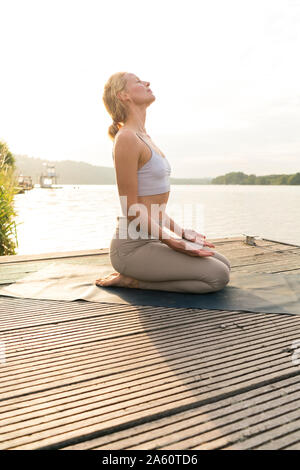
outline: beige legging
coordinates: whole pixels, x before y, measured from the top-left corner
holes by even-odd
[[[217,291],[222,289],[228,284],[230,276],[230,263],[225,256],[208,247],[202,248],[214,252],[214,256],[202,257],[194,257],[174,250],[162,242],[158,239],[144,239],[140,238],[136,240],[131,238],[127,235],[126,239],[120,237],[119,222],[116,229],[110,244],[110,258],[113,268],[120,273],[134,278],[140,281],[138,286],[142,289],[158,290],[174,292],[197,293],[208,293]]]

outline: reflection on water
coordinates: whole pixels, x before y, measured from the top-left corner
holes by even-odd
[[[243,234],[255,235],[274,240],[283,241],[300,245],[300,186],[270,186],[216,185],[172,185],[166,212],[180,225],[204,232],[208,239],[230,236],[239,236]],[[16,221],[19,246],[16,254],[31,254],[52,252],[108,248],[115,226],[117,216],[121,215],[117,187],[113,185],[59,185],[63,187],[55,189],[37,188],[15,196],[15,207],[18,214]]]

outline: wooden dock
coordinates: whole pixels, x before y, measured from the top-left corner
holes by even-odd
[[[278,314],[184,308],[169,308],[80,301],[69,302],[12,298],[0,296],[0,449],[145,449],[300,449],[300,315]],[[218,250],[230,259],[233,271],[262,272],[300,272],[300,247],[256,238],[256,246],[247,245],[243,237],[212,240]],[[0,284],[8,284],[52,262],[101,264],[108,255],[108,250],[87,251],[26,256],[0,257]],[[299,340],[299,355],[290,345]]]

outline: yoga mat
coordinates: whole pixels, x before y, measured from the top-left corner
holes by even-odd
[[[87,301],[168,307],[183,308],[193,308],[258,312],[292,314],[300,314],[300,273],[287,274],[289,273],[263,274],[239,272],[231,272],[231,278],[229,284],[223,289],[217,292],[206,294],[187,294],[163,291],[145,290],[117,287],[98,287],[94,285],[95,280],[114,271],[110,264],[102,265],[64,264],[54,262],[36,272],[32,273],[13,283],[0,289],[0,296],[7,296],[24,298],[71,301],[82,299]]]

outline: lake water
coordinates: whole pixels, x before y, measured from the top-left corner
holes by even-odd
[[[197,230],[206,235],[208,239],[235,236],[251,235],[300,245],[300,186],[187,185],[172,185],[170,196],[167,206],[167,212],[179,225]],[[15,196],[15,208],[18,214],[16,219],[18,240],[17,254],[30,254],[108,248],[114,231],[117,216],[122,214],[116,185],[63,185],[59,188],[49,189],[36,187],[32,190]]]

